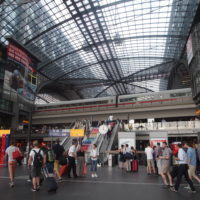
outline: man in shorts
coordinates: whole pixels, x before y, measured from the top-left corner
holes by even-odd
[[[42,166],[44,166],[46,162],[46,155],[44,155],[44,152],[39,148],[39,144],[38,141],[34,141],[33,144],[33,149],[31,150],[29,155],[28,166],[32,168],[31,169],[32,185],[33,185],[32,190],[34,192],[39,190],[40,186],[40,182],[41,170]],[[39,160],[37,161],[37,163],[35,159]],[[36,157],[37,154],[37,159]]]
[[[166,142],[163,142],[162,149],[163,147],[162,154],[159,158],[161,161],[161,165],[160,174],[162,177],[164,183],[163,188],[166,189],[172,187],[173,187],[172,178],[170,172],[170,161],[171,153],[171,149],[169,148],[168,147]],[[168,177],[168,181],[167,180]],[[169,183],[167,182],[169,181]]]
[[[14,142],[12,141],[10,146],[7,148],[5,154],[6,152],[6,156],[8,160],[8,168],[10,180],[10,184],[9,182],[10,187],[14,187],[14,181],[16,166],[17,162],[16,159],[13,158],[13,154],[15,151],[19,151],[20,153],[21,155],[21,153],[18,147],[16,147]]]
[[[188,149],[187,151],[188,163],[188,169],[189,167],[188,171],[189,177],[192,181],[192,178],[196,179],[198,182],[199,183],[200,183],[200,179],[196,174],[196,173],[197,157],[195,149],[193,147],[193,143],[191,142],[189,143],[185,142],[184,145],[184,147]]]
[[[147,171],[148,175],[153,174],[153,173],[156,174],[156,173],[153,157],[153,150],[150,145],[149,143],[148,145],[145,149],[145,153],[147,158]]]

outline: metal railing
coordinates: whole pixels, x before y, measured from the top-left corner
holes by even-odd
[[[177,121],[173,122],[162,122],[144,123],[138,123],[128,124],[124,124],[123,128],[124,130],[122,131],[144,131],[161,130],[189,130],[200,129],[200,121]]]

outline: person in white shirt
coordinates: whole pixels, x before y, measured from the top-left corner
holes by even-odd
[[[68,178],[71,178],[71,169],[73,170],[73,174],[74,178],[77,178],[78,177],[76,171],[76,159],[77,155],[76,154],[78,143],[78,141],[77,140],[73,140],[72,143],[72,145],[69,150],[68,155],[69,165],[68,174]]]
[[[91,174],[92,178],[98,177],[97,172],[97,164],[99,153],[97,149],[97,145],[95,144],[93,144],[93,147],[90,154],[91,160],[91,168],[92,176]]]
[[[150,145],[149,143],[148,145],[145,149],[145,153],[147,158],[147,171],[148,175],[155,173],[154,174],[156,173],[153,157],[153,150]]]
[[[10,184],[9,182],[10,187],[14,187],[14,180],[16,167],[16,163],[17,163],[16,159],[13,158],[13,153],[17,151],[21,154],[21,152],[18,147],[16,147],[14,142],[11,142],[11,145],[7,148],[5,154],[6,152],[6,156],[8,160],[8,168],[10,180]]]
[[[175,159],[178,161],[179,161],[179,165],[177,178],[174,188],[171,188],[171,191],[175,192],[179,192],[178,191],[181,181],[183,175],[184,175],[186,180],[190,187],[191,191],[191,192],[196,193],[196,191],[194,187],[193,183],[189,177],[188,170],[188,159],[187,154],[182,147],[182,144],[178,144],[178,158]]]

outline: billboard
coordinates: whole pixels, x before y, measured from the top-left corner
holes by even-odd
[[[187,54],[188,66],[190,64],[194,55],[193,52],[192,40],[192,36],[190,35],[187,42],[186,46],[186,50]]]
[[[18,45],[13,44],[15,43],[9,42],[7,50],[7,58],[12,61],[14,62],[12,63],[6,67],[4,79],[4,89],[8,91],[11,91],[15,92],[23,97],[28,100],[32,101],[34,100],[34,96],[37,86],[37,81],[35,68],[36,68],[37,61],[22,48]]]

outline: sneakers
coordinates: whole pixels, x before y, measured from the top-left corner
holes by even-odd
[[[170,187],[170,190],[173,192],[177,193],[178,192],[174,187]]]
[[[90,176],[93,178],[95,178],[95,175],[93,174]]]
[[[97,178],[98,178],[98,176],[95,172],[94,177]]]
[[[14,182],[10,182],[9,184],[12,189],[14,186]]]
[[[187,192],[192,193],[196,194],[194,193],[196,193],[195,189],[194,191],[190,190]]]
[[[28,179],[27,182],[32,182],[31,179]]]
[[[32,188],[31,192],[32,191],[33,192],[37,192],[37,189]]]
[[[184,187],[184,189],[191,189],[189,188],[191,187],[188,186]]]

